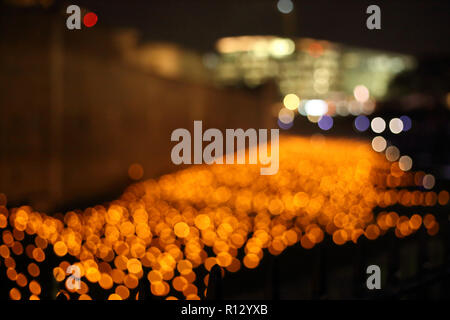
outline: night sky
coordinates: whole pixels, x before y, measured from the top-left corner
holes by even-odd
[[[135,27],[140,30],[144,40],[158,40],[175,42],[186,47],[203,51],[212,49],[215,41],[222,36],[247,35],[268,35],[309,37],[340,42],[345,44],[418,55],[446,55],[450,53],[450,0],[397,0],[393,1],[339,0],[294,0],[295,12],[289,17],[278,12],[276,6],[277,0],[191,0],[187,1],[163,0],[79,0],[74,2],[96,12],[99,17],[99,23],[106,27],[113,26]],[[366,25],[366,7],[371,4],[378,4],[381,9],[382,30],[367,30]]]

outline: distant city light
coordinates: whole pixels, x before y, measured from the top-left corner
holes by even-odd
[[[288,109],[284,108],[283,108],[279,111],[278,118],[278,119],[283,123],[287,124],[292,122],[294,118],[294,112]]]
[[[322,116],[308,115],[307,114],[307,119],[312,123],[318,123]]]
[[[362,112],[367,115],[369,115],[373,113],[375,109],[376,105],[376,104],[375,100],[371,99],[369,99],[369,100],[364,103],[363,102],[362,108]]]
[[[324,116],[323,115],[319,121],[318,120],[318,125],[320,129],[325,130],[325,131],[331,129],[333,126],[333,118],[329,116],[325,115]]]
[[[327,115],[332,116],[332,117],[336,115],[336,105],[334,101],[327,101],[328,107]]]
[[[428,174],[424,176],[422,181],[423,183],[424,188],[429,190],[433,188],[435,184],[435,179],[433,175],[429,174]]]
[[[390,120],[389,124],[389,128],[392,133],[397,134],[403,131],[403,125],[404,127],[402,120],[398,118],[394,118]]]
[[[389,146],[385,151],[386,159],[391,162],[396,161],[398,158],[399,160],[400,153],[399,149],[397,147],[393,146]]]
[[[217,55],[213,53],[206,53],[203,57],[202,61],[206,68],[211,69],[215,68],[217,65],[219,61],[219,59]]]
[[[401,64],[406,71],[414,66],[414,60],[411,56],[392,54],[347,46],[327,41],[308,38],[285,38],[273,36],[249,35],[219,38],[216,43],[219,62],[214,57],[206,56],[203,62],[209,71],[214,72],[213,76],[219,85],[228,86],[243,84],[249,87],[253,88],[273,79],[282,98],[288,94],[294,93],[303,100],[308,99],[319,99],[333,103],[326,114],[331,116],[364,115],[369,116],[375,112],[377,101],[382,101],[385,96],[389,82],[400,72],[396,65]],[[272,4],[282,8],[297,9],[293,0],[277,0]]]
[[[336,113],[341,116],[347,116],[349,115],[349,111],[347,105],[343,102],[339,102],[336,106]]]
[[[401,156],[399,160],[399,166],[402,171],[409,171],[412,167],[412,160],[409,156],[405,155],[403,156]]]
[[[363,115],[360,115],[355,118],[354,123],[355,127],[358,131],[363,132],[367,130],[369,128],[370,124],[369,118]]]
[[[300,100],[298,96],[294,94],[291,93],[286,95],[283,100],[283,103],[286,108],[290,110],[294,110],[298,108],[300,104]]]
[[[363,104],[355,100],[353,100],[348,103],[348,108],[350,113],[355,116],[359,115],[363,112],[362,111]]]
[[[387,144],[386,140],[382,137],[380,136],[376,136],[372,141],[372,146],[373,150],[377,152],[381,152],[385,150],[387,145]]]
[[[299,105],[298,110],[299,114],[304,115],[302,116],[307,116],[306,109],[305,111],[305,107],[307,100],[301,100],[300,104]]]
[[[284,123],[279,120],[281,119],[278,119],[278,124],[279,128],[284,129],[282,130],[287,130],[291,128],[292,127],[294,122],[293,121],[289,123]]]
[[[144,173],[144,170],[141,164],[137,163],[134,163],[130,165],[128,169],[128,173],[129,177],[133,180],[139,180],[143,177]]]
[[[377,118],[372,119],[371,124],[372,131],[376,133],[380,133],[384,131],[386,127],[386,125],[385,120],[380,117],[375,117]]]
[[[314,99],[312,100],[308,100],[305,105],[305,110],[307,114],[307,115],[314,116],[321,116],[327,113],[328,109],[328,105],[324,100]]]
[[[411,129],[412,125],[412,121],[411,121],[410,117],[409,117],[405,115],[404,115],[400,117],[400,119],[403,123],[403,131],[409,131]]]
[[[353,91],[355,99],[359,102],[363,103],[369,100],[370,95],[367,87],[363,85],[357,85],[354,89],[354,91]]]
[[[292,40],[288,39],[276,39],[271,42],[270,47],[270,53],[275,57],[281,57],[286,56],[292,54],[295,50],[295,44]]]
[[[278,10],[282,13],[286,14],[291,13],[294,7],[293,2],[290,0],[279,0],[277,4],[277,6]]]

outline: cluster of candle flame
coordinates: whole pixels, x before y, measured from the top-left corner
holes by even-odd
[[[290,246],[299,244],[306,249],[311,249],[329,235],[338,246],[350,242],[357,243],[359,236],[374,240],[393,229],[397,237],[409,236],[423,226],[431,236],[439,231],[439,224],[432,214],[406,216],[387,210],[375,215],[373,208],[388,208],[394,205],[429,207],[448,204],[449,192],[411,190],[418,173],[404,172],[399,169],[397,162],[391,163],[363,142],[340,139],[313,140],[299,137],[283,137],[280,141],[280,168],[278,174],[271,176],[260,175],[259,165],[209,165],[196,166],[132,185],[117,199],[108,204],[51,216],[34,210],[28,206],[7,210],[4,196],[0,197],[0,260],[13,287],[9,292],[10,299],[40,299],[42,289],[38,279],[41,272],[51,272],[56,281],[66,285],[68,291],[79,300],[91,300],[90,289],[94,286],[105,291],[105,300],[135,299],[139,282],[147,280],[152,294],[167,299],[200,299],[206,292],[199,292],[198,282],[207,284],[208,276],[199,281],[196,270],[203,268],[209,271],[217,263],[224,273],[237,271],[243,266],[251,269],[257,267],[265,254],[278,255]],[[79,268],[81,281],[78,289],[71,289],[67,284],[70,278],[66,271],[71,264]],[[56,256],[57,265],[51,266],[52,270],[42,270],[42,264],[51,255]],[[26,265],[15,264],[19,256],[26,257]],[[240,250],[244,252],[242,260],[237,257]]]

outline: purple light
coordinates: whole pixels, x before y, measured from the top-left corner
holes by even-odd
[[[329,116],[325,115],[324,116],[323,115],[319,121],[318,120],[318,125],[321,129],[326,131],[327,130],[331,129],[333,126],[333,118]]]
[[[363,115],[360,115],[355,118],[354,123],[355,127],[358,131],[362,132],[366,131],[369,127],[370,126],[370,122],[368,118],[367,117]]]
[[[281,129],[286,130],[290,129],[293,125],[294,122],[292,120],[291,122],[286,124],[287,123],[284,123],[279,120],[277,121],[278,123],[278,125]]]
[[[411,121],[410,117],[409,117],[405,115],[404,115],[400,117],[400,119],[403,123],[403,131],[407,131],[411,129],[412,125],[412,121]]]

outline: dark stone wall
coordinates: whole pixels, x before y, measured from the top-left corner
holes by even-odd
[[[41,210],[49,210],[77,205],[83,206],[101,200],[107,200],[132,182],[126,175],[131,163],[141,163],[145,171],[144,178],[151,178],[176,169],[170,159],[170,151],[174,144],[170,140],[170,133],[177,128],[188,128],[192,133],[194,120],[203,120],[203,128],[260,128],[267,124],[267,117],[273,89],[265,89],[255,92],[247,92],[236,89],[220,89],[206,83],[160,78],[128,63],[121,58],[114,46],[113,31],[105,29],[73,31],[66,30],[64,16],[59,14],[36,14],[32,12],[19,15],[2,15],[2,27],[0,43],[0,191],[8,196],[10,204],[30,204]],[[6,29],[14,20],[14,28]]]

